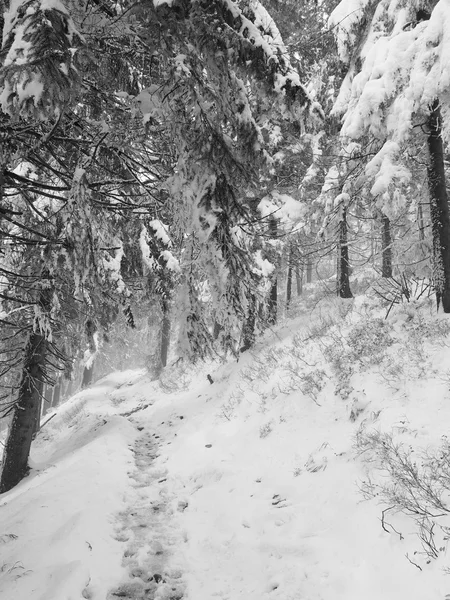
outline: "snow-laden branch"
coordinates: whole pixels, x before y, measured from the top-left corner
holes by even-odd
[[[333,13],[330,19],[330,25],[334,26],[338,43],[342,46],[341,55],[350,65],[333,110],[334,115],[342,115],[341,135],[347,139],[359,140],[368,134],[381,142],[379,153],[367,164],[366,175],[374,181],[371,190],[373,197],[387,193],[389,186],[408,182],[410,175],[402,164],[401,152],[413,133],[414,123],[423,115],[429,115],[434,100],[444,97],[450,89],[450,1],[441,0],[437,3],[428,20],[421,21],[418,17],[416,2],[400,5],[397,0],[383,0],[374,7],[362,0],[344,0]],[[350,58],[345,50],[353,45],[353,52]]]
[[[9,9],[4,14],[4,23],[2,47],[0,55],[0,105],[4,112],[15,118],[31,116],[45,118],[60,114],[63,106],[71,97],[74,86],[78,81],[78,74],[73,62],[76,47],[80,39],[72,20],[63,3],[59,0],[12,0]]]

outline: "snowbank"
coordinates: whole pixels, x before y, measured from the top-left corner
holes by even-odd
[[[436,519],[435,538],[438,556],[432,557],[418,534],[417,519],[397,509],[389,512],[381,491],[390,482],[389,470],[380,461],[383,440],[391,440],[420,466],[423,451],[438,452],[446,438],[450,413],[447,365],[450,358],[450,328],[446,317],[435,316],[429,301],[396,306],[385,320],[386,308],[375,298],[360,297],[353,301],[324,300],[308,311],[305,303],[299,307],[298,316],[268,333],[237,362],[166,368],[160,382],[150,382],[142,372],[115,374],[70,400],[43,430],[33,451],[33,473],[14,490],[0,497],[0,598],[44,600],[139,598],[162,600],[299,600],[397,600],[401,598],[443,600],[449,592],[447,542],[448,513]],[[390,461],[389,447],[382,455]],[[441,498],[449,506],[447,491]]]

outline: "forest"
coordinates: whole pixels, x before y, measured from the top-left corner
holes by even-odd
[[[0,99],[0,598],[7,600],[137,600],[353,600],[449,600],[447,547],[450,534],[450,453],[447,424],[450,417],[450,220],[447,179],[450,174],[450,1],[443,0],[1,0]]]
[[[169,365],[193,365],[214,359],[238,361],[254,348],[263,333],[274,329],[313,282],[320,281],[327,296],[349,301],[370,287],[389,315],[399,305],[412,299],[433,298],[433,311],[450,314],[450,222],[447,181],[450,110],[450,8],[447,1],[393,0],[84,0],[2,0],[3,37],[0,58],[0,338],[0,424],[6,433],[0,483],[0,493],[13,489],[29,472],[30,447],[47,415],[73,394],[113,371],[142,366],[155,381]]]

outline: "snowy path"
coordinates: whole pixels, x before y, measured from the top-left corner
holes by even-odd
[[[447,435],[450,410],[448,379],[450,344],[444,354],[439,346],[428,351],[439,371],[424,379],[405,380],[402,389],[386,386],[377,366],[354,371],[348,399],[337,393],[333,372],[324,377],[317,403],[304,388],[281,394],[286,375],[282,369],[290,334],[280,326],[276,338],[265,340],[265,346],[241,357],[240,362],[172,368],[161,382],[151,381],[144,372],[115,373],[68,401],[44,430],[33,451],[34,473],[14,490],[3,496],[0,506],[0,600],[285,600],[444,600],[449,597],[447,545],[436,561],[427,561],[412,521],[404,514],[389,514],[394,534],[381,527],[380,516],[384,505],[376,499],[364,500],[360,487],[374,471],[354,444],[364,431],[391,432],[397,442],[419,454],[424,449],[436,447]],[[309,381],[316,381],[325,365],[316,342],[307,353]],[[396,345],[391,346],[384,367],[398,364]],[[294,332],[307,326],[301,320],[288,326]]]
[[[128,569],[128,578],[108,594],[107,600],[122,598],[131,600],[143,598],[147,600],[182,600],[184,593],[184,586],[181,580],[182,570],[169,568],[171,546],[179,542],[180,535],[172,521],[176,501],[166,487],[165,469],[154,467],[154,461],[158,456],[158,442],[155,435],[138,425],[142,433],[137,439],[133,448],[135,467],[129,474],[130,486],[126,501],[126,509],[119,514],[116,539],[124,543],[123,565]]]

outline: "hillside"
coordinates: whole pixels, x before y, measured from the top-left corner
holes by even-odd
[[[436,315],[431,298],[394,306],[388,314],[380,299],[366,294],[352,301],[321,299],[308,290],[304,299],[291,312],[291,316],[260,338],[256,347],[236,361],[176,365],[166,369],[158,382],[140,370],[114,373],[67,401],[39,435],[32,450],[32,472],[18,487],[0,497],[0,598],[6,600],[152,599],[163,600],[362,600],[443,600],[450,595],[448,536],[450,525],[450,463],[447,433],[450,420],[450,323],[447,316]]]

